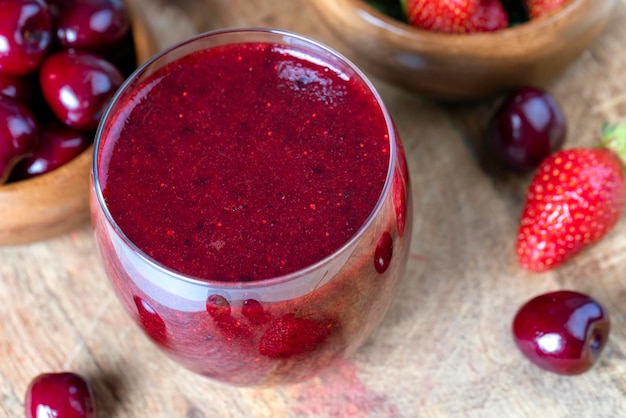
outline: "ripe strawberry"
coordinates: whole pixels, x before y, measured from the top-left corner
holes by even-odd
[[[626,126],[605,126],[603,142],[609,149],[598,148],[594,149],[580,148],[559,151],[546,158],[539,166],[528,190],[517,237],[516,248],[518,259],[522,267],[535,272],[545,271],[557,267],[587,247],[603,238],[615,225],[623,212],[626,201],[626,183],[623,171],[623,164],[618,155],[625,155],[626,145]]]
[[[297,316],[293,313],[288,313],[276,319],[269,327],[261,338],[259,345],[259,354],[270,358],[285,359],[304,353],[313,351],[323,344],[330,334],[334,323],[331,321],[318,321],[303,317]]]
[[[451,33],[467,33],[493,31],[504,28],[508,26],[508,18],[505,10],[499,0],[401,0],[408,22],[417,27],[438,32]]]
[[[554,10],[561,7],[570,1],[568,0],[526,0],[527,5],[529,13],[531,19],[535,19],[541,17]]]

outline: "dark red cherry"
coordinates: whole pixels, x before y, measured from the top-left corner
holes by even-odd
[[[138,296],[134,296],[133,300],[137,309],[139,322],[145,333],[156,343],[160,345],[167,345],[169,337],[165,322],[150,304]]]
[[[251,336],[249,332],[248,328],[231,315],[231,306],[227,299],[221,295],[213,294],[208,297],[206,303],[206,309],[210,316],[212,317],[217,328],[227,340],[246,341],[250,340]]]
[[[210,316],[216,320],[225,320],[231,318],[231,309],[230,304],[226,298],[220,295],[212,294],[207,298],[206,305],[206,309]]]
[[[21,103],[28,105],[32,103],[34,95],[34,85],[35,81],[29,77],[25,76],[16,76],[0,73],[0,94],[13,99]]]
[[[96,52],[104,50],[120,41],[130,30],[130,22],[122,0],[48,0],[55,19],[56,39],[63,48],[71,48]]]
[[[34,151],[16,165],[11,174],[11,181],[17,181],[30,178],[47,173],[69,162],[90,146],[93,136],[85,132],[74,130],[58,123],[52,123],[43,128],[38,145]]]
[[[39,129],[34,117],[27,107],[7,97],[0,96],[0,184],[6,182],[12,170],[16,164],[34,150],[39,140]]]
[[[374,259],[374,265],[377,272],[382,274],[387,270],[391,262],[393,254],[393,240],[391,234],[388,232],[384,232],[381,236],[375,250]]]
[[[0,0],[0,72],[12,75],[23,75],[31,72],[38,68],[48,51],[52,42],[52,19],[47,4],[42,0]]]
[[[244,301],[241,310],[243,316],[247,318],[252,324],[258,325],[263,324],[267,322],[271,319],[271,314],[266,312],[262,304],[258,301],[254,299],[248,299]]]
[[[512,170],[522,172],[530,170],[538,166],[543,159],[562,147],[566,137],[566,123],[564,115],[556,100],[547,92],[537,88],[529,87],[524,87],[516,90],[506,97],[491,119],[486,141],[489,151],[496,160],[504,166]]]
[[[43,94],[50,107],[58,119],[68,126],[76,129],[90,131],[96,128],[103,113],[109,101],[117,89],[123,83],[123,76],[112,64],[100,57],[90,53],[70,51],[62,51],[48,57],[44,62],[40,71],[40,83]]]
[[[261,338],[259,345],[259,353],[264,356],[271,358],[277,358],[284,359],[315,350],[327,339],[334,324],[329,321],[318,321],[304,317],[296,316],[293,312],[282,316],[274,320]]]
[[[95,404],[92,390],[88,382],[80,375],[70,372],[42,374],[33,379],[27,390],[25,398],[25,410],[26,418],[40,418],[44,417],[65,418],[96,418]]]
[[[580,374],[590,369],[599,357],[609,337],[610,323],[608,312],[599,302],[584,294],[572,291],[557,291],[535,297],[522,306],[515,316],[512,327],[514,341],[525,356],[538,366],[558,374],[569,375]]]

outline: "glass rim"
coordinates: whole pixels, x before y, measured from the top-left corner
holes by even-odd
[[[95,134],[91,173],[97,204],[102,211],[108,224],[119,238],[142,260],[165,275],[173,279],[208,288],[213,288],[246,290],[274,286],[281,283],[295,280],[312,273],[341,256],[352,248],[373,222],[376,214],[382,210],[386,197],[391,191],[398,150],[395,126],[382,98],[367,75],[342,54],[330,47],[305,35],[286,30],[260,27],[234,27],[203,32],[176,43],[155,54],[142,64],[122,83],[109,102],[102,116]],[[303,43],[298,45],[309,47],[317,52],[327,53],[338,59],[339,63],[348,67],[364,84],[369,92],[375,99],[384,119],[389,139],[389,161],[385,181],[377,201],[369,213],[367,218],[354,234],[332,253],[313,263],[290,273],[264,279],[244,282],[219,281],[188,275],[167,266],[148,255],[131,240],[126,235],[114,219],[105,201],[100,181],[98,163],[102,139],[104,135],[104,126],[112,115],[114,107],[136,78],[147,70],[160,59],[187,45],[209,38],[239,34],[258,35],[268,36],[275,35],[285,39],[293,39]],[[221,45],[234,44],[230,42]],[[282,45],[290,46],[286,42]]]

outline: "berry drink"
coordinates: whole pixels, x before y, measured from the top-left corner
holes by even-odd
[[[246,29],[205,33],[164,51],[136,71],[120,89],[103,117],[96,139],[92,184],[92,218],[99,252],[118,298],[150,339],[175,361],[204,376],[237,385],[272,385],[300,381],[314,375],[337,359],[352,354],[380,323],[393,298],[406,263],[411,238],[412,210],[408,172],[402,147],[390,117],[375,89],[360,71],[335,52],[299,35],[279,31]]]

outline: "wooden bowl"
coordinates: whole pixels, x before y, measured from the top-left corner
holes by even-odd
[[[27,243],[52,237],[68,231],[89,221],[89,184],[93,147],[91,146],[70,162],[46,174],[30,179],[0,186],[0,245],[11,245]],[[126,4],[132,23],[132,28],[138,64],[142,63],[157,51],[157,45],[147,25],[140,13],[135,13],[130,2]]]
[[[495,32],[466,35],[443,34],[419,29],[385,15],[367,4],[365,0],[311,0],[316,10],[341,43],[337,48],[370,74],[431,99],[446,101],[467,101],[485,98],[521,85],[543,86],[559,74],[599,36],[609,19],[617,0],[574,0],[562,10],[540,19]]]

